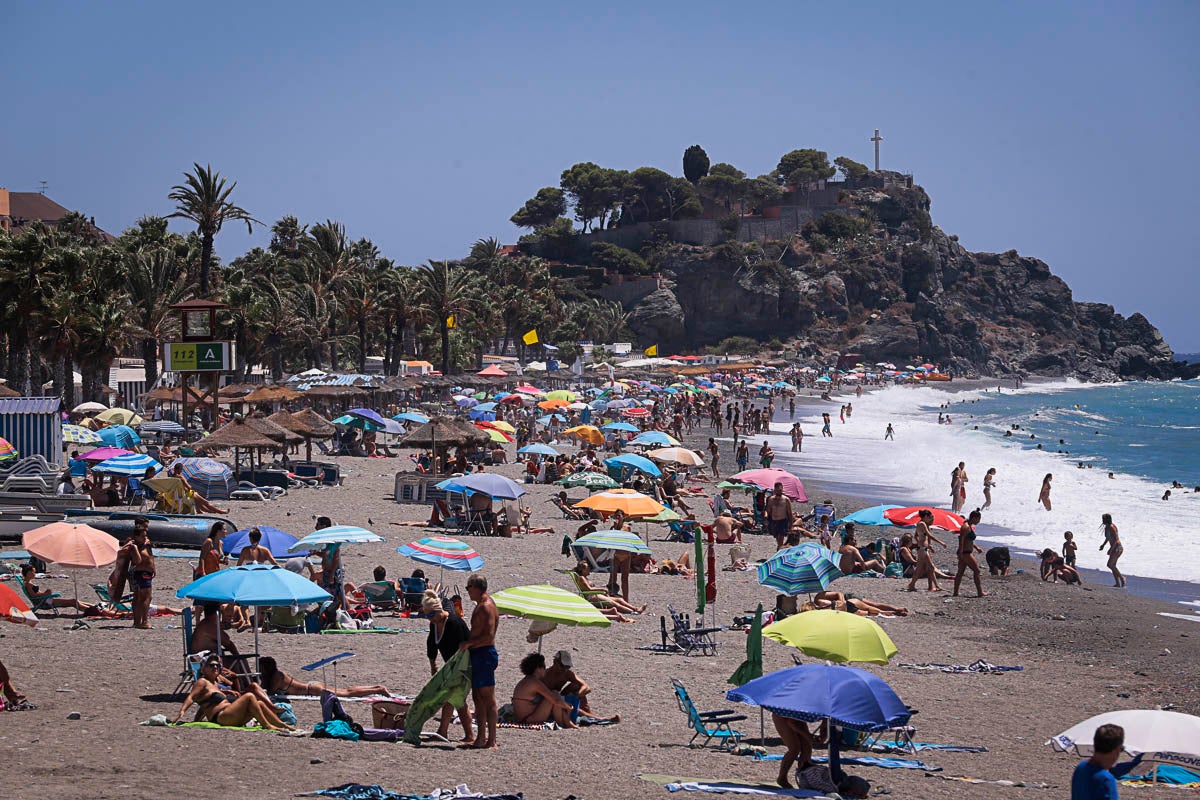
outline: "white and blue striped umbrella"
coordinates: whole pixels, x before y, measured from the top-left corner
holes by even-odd
[[[317,549],[328,544],[350,544],[384,542],[384,538],[359,526],[333,526],[315,531],[307,535],[289,547],[290,551]]]
[[[117,456],[101,462],[93,468],[93,472],[141,477],[148,467],[153,467],[156,474],[164,468],[160,463],[148,455],[136,453]]]
[[[822,591],[843,574],[834,560],[831,552],[818,543],[807,542],[777,552],[760,565],[757,572],[760,585],[771,587],[789,595]]]
[[[142,423],[138,428],[140,433],[153,433],[173,435],[182,435],[186,434],[186,428],[178,422],[167,420],[156,420]]]
[[[235,485],[234,475],[231,468],[210,458],[180,458],[172,463],[172,468],[176,465],[181,465],[184,477],[195,491],[209,500],[228,499]]]
[[[68,443],[85,445],[90,444],[99,444],[103,443],[102,437],[94,431],[79,425],[63,424],[62,429],[63,441]]]

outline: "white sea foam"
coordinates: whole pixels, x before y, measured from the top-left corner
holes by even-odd
[[[980,536],[1027,552],[1049,547],[1061,552],[1064,530],[1074,531],[1080,567],[1106,570],[1107,553],[1098,551],[1102,538],[1100,514],[1112,513],[1125,548],[1119,566],[1125,574],[1200,583],[1200,560],[1191,557],[1198,540],[1194,521],[1200,509],[1200,495],[1186,493],[1164,504],[1161,485],[1136,476],[1118,473],[1110,480],[1102,469],[1077,469],[1080,457],[1022,448],[1023,442],[1000,436],[1001,426],[992,424],[973,430],[972,410],[985,410],[968,402],[985,396],[976,390],[952,394],[928,388],[897,387],[852,398],[853,414],[843,425],[836,414],[842,398],[824,408],[805,406],[796,413],[805,430],[804,453],[794,454],[785,432],[791,424],[777,420],[771,438],[779,466],[827,485],[842,487],[877,502],[949,506],[950,472],[959,461],[965,461],[969,478],[966,510],[982,506],[983,475],[990,466],[997,469],[993,503],[980,527]],[[1027,386],[1024,392],[1064,393],[1089,386],[1073,381]],[[1044,474],[1053,472],[1052,511],[1046,512],[1036,500]],[[937,411],[920,410],[949,402],[954,425],[937,425]],[[834,439],[820,437],[820,411],[831,410]],[[895,441],[883,440],[888,422],[895,427]]]

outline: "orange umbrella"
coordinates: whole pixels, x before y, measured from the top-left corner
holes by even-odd
[[[64,522],[57,522],[27,531],[23,534],[22,546],[31,554],[47,562],[55,563],[61,566],[79,568],[95,568],[111,564],[116,561],[119,544],[117,539],[102,531],[83,524],[77,525]]]
[[[537,403],[538,407],[548,411],[552,411],[556,409],[565,407],[570,404],[562,399],[548,399]]]
[[[624,512],[626,516],[634,517],[653,516],[662,512],[666,508],[656,500],[632,489],[622,489],[603,490],[575,504],[575,508],[587,508],[598,511],[610,513],[620,510]]]
[[[38,624],[38,618],[33,613],[28,605],[8,585],[0,584],[0,618],[16,623],[23,623],[33,627]]]
[[[603,444],[605,440],[604,434],[595,426],[585,425],[580,425],[564,430],[563,433],[576,436],[581,440],[590,444],[597,445]]]

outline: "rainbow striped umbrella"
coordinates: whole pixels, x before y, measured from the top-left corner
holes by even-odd
[[[9,442],[6,439],[0,438],[0,461],[18,458],[19,454],[18,450]]]
[[[422,563],[456,571],[473,572],[484,568],[484,559],[469,545],[455,538],[435,535],[396,548],[399,553]]]
[[[789,595],[822,591],[834,580],[843,575],[837,564],[833,561],[831,552],[816,542],[807,542],[777,552],[758,567],[758,580],[761,585],[771,587]]]
[[[62,433],[63,441],[68,443],[85,445],[92,444],[99,444],[103,442],[102,437],[97,433],[91,430],[78,425],[68,424],[62,425]]]

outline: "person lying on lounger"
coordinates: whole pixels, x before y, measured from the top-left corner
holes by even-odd
[[[546,672],[546,661],[540,653],[531,653],[520,661],[520,670],[525,677],[515,686],[511,700],[515,722],[523,724],[540,724],[551,720],[563,728],[577,728],[578,726],[571,720],[572,706],[559,694],[550,690],[542,680]]]
[[[320,696],[324,691],[331,691],[339,697],[367,697],[380,695],[391,696],[389,691],[384,685],[355,686],[333,689],[317,681],[300,682],[278,669],[276,660],[272,657],[262,657],[259,662],[262,686],[268,695]]]
[[[606,593],[590,595],[590,601],[598,605],[598,609],[606,616],[617,621],[626,622],[632,621],[623,614],[639,614],[644,612],[648,606],[636,607],[629,603],[619,596],[611,596]],[[591,574],[591,566],[585,561],[579,561],[573,571],[579,576],[579,588],[586,592],[606,592],[602,588],[593,586],[586,578]]]
[[[229,727],[243,727],[251,719],[257,719],[263,728],[276,731],[296,730],[280,720],[272,703],[265,701],[254,690],[244,693],[231,700],[218,684],[221,670],[220,662],[215,656],[204,660],[199,676],[171,724],[179,723],[189,707],[196,704],[199,708],[197,721],[206,721]],[[260,693],[262,688],[254,685]]]
[[[801,606],[801,611],[807,611],[815,609],[832,609],[844,611],[862,616],[875,616],[881,614],[892,614],[898,616],[907,616],[908,612],[906,608],[875,601],[870,601],[852,594],[846,594],[839,592],[822,591],[815,594],[811,603],[806,603]]]

